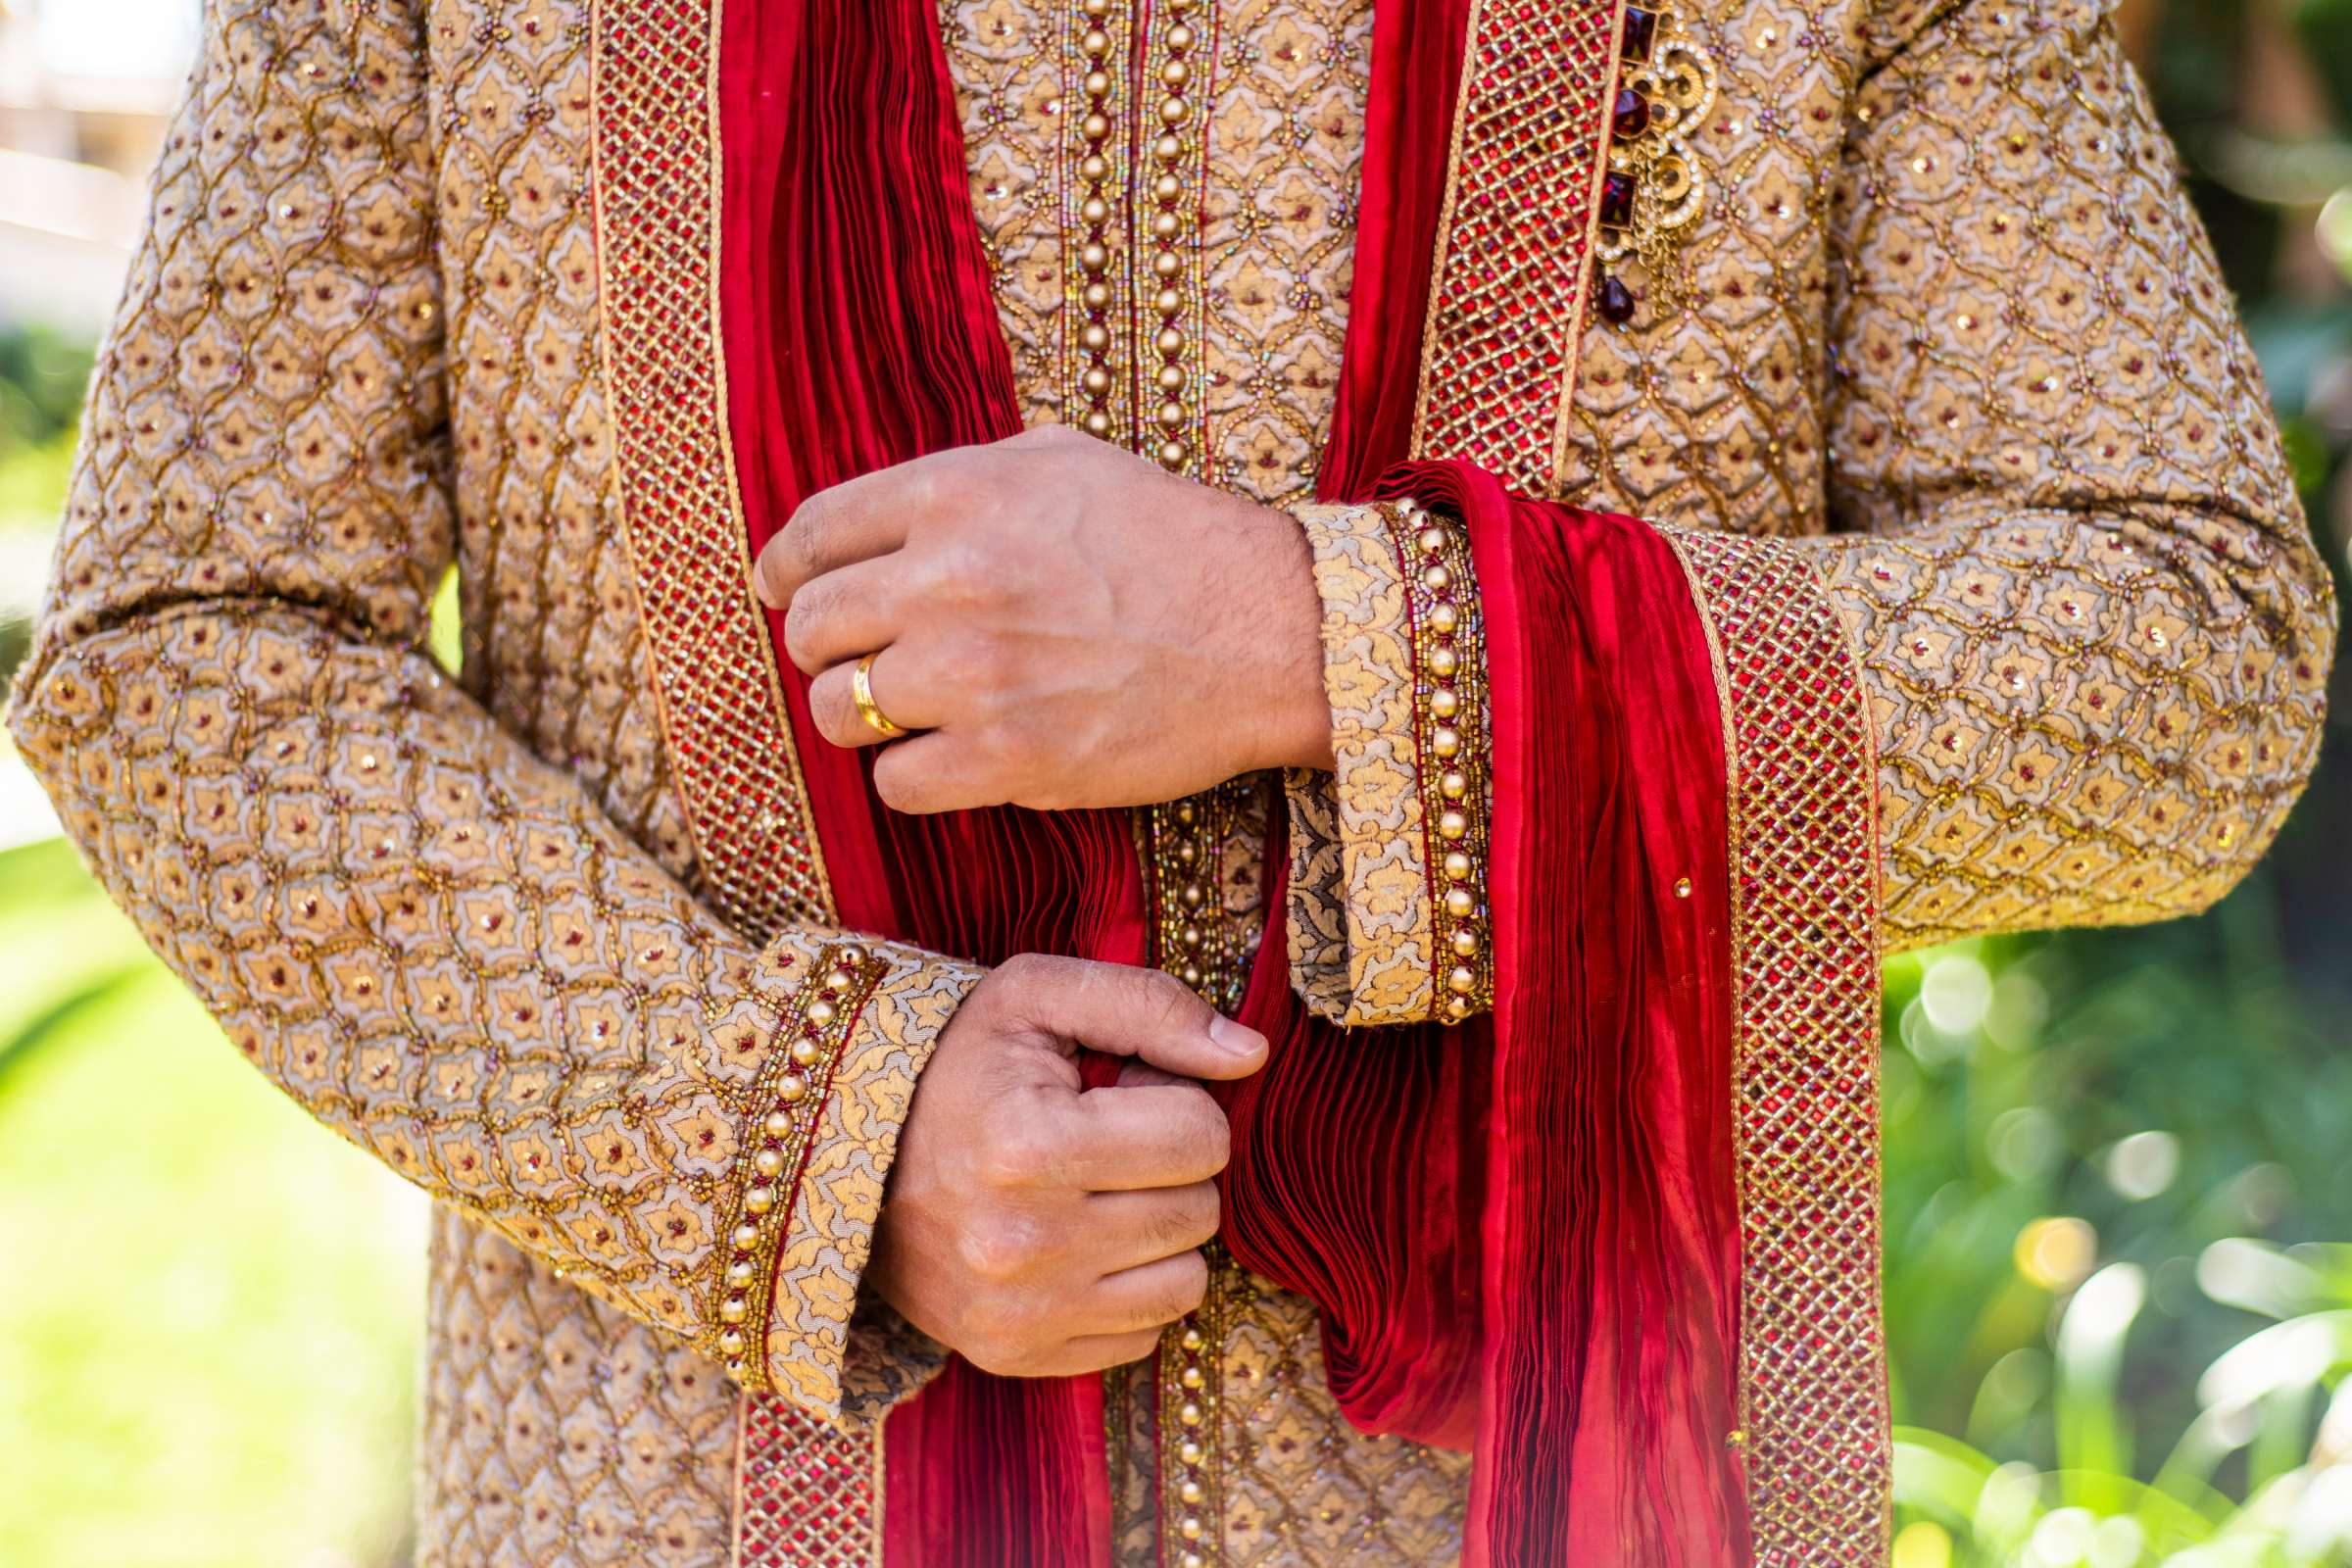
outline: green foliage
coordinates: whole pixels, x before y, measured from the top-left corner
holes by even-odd
[[[91,347],[43,325],[0,330],[0,459],[20,448],[44,446],[71,431],[76,421],[93,359]]]

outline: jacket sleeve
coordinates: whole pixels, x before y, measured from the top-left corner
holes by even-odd
[[[2332,586],[2312,543],[2252,356],[2165,136],[2102,9],[2082,0],[2006,0],[1906,13],[1905,31],[1878,38],[1828,214],[1833,264],[1826,378],[1831,537],[1795,542],[1678,532],[1703,602],[1714,583],[1772,581],[1780,606],[1701,604],[1718,630],[1809,623],[1843,629],[1878,742],[1885,943],[1897,948],[1997,931],[2154,920],[2203,909],[2240,879],[2269,845],[2316,762],[2335,631]],[[1319,1012],[1356,1024],[1429,1017],[1462,957],[1446,949],[1432,780],[1458,762],[1428,754],[1426,641],[1411,611],[1413,549],[1383,549],[1379,508],[1303,516],[1317,545],[1339,773],[1293,780],[1293,956],[1296,983]]]
[[[921,1377],[922,1359],[856,1366],[851,1323],[882,1186],[918,1071],[975,970],[810,924],[757,945],[731,931],[605,816],[574,779],[535,759],[422,653],[430,600],[454,549],[423,22],[411,0],[311,7],[223,0],[208,7],[202,56],[162,154],[149,224],[98,369],[46,605],[10,724],[94,871],[246,1056],[316,1115],[407,1178],[564,1270],[580,1287],[707,1352],[739,1380],[831,1416],[870,1415]]]

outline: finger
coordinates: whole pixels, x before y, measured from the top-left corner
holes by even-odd
[[[1219,1014],[1172,975],[1160,970],[1064,959],[1056,964],[1041,963],[1027,994],[1029,1021],[1073,1042],[1109,1054],[1139,1057],[1169,1072],[1192,1078],[1225,1080],[1247,1077],[1264,1065],[1268,1044],[1262,1035]]]
[[[1125,1088],[1151,1086],[1178,1085],[1194,1082],[1134,1058],[1127,1058],[1121,1062],[1115,1082],[1117,1086]]]
[[[1103,1334],[1162,1328],[1199,1307],[1205,1297],[1209,1274],[1203,1254],[1197,1250],[1189,1250],[1111,1274],[1099,1282],[1084,1300],[1084,1322],[1102,1322]]]
[[[944,718],[931,684],[916,672],[916,664],[897,646],[883,649],[868,671],[869,689],[876,708],[893,723],[908,732],[933,729]],[[821,734],[834,745],[850,748],[878,745],[888,739],[859,713],[854,696],[856,662],[832,664],[811,682],[808,694],[811,716]]]
[[[1085,1336],[1071,1341],[1043,1360],[1033,1376],[1076,1376],[1141,1361],[1155,1352],[1161,1336],[1158,1327],[1121,1334]]]
[[[755,588],[763,602],[776,609],[788,604],[801,584],[840,566],[898,549],[904,542],[916,505],[928,496],[930,459],[920,459],[855,478],[804,500],[780,533],[765,546],[754,566]]]
[[[1004,805],[1010,796],[993,762],[962,737],[936,729],[954,715],[926,713],[928,731],[886,749],[875,760],[873,777],[874,790],[886,806],[905,814],[927,814]],[[885,703],[878,688],[875,699],[894,722],[914,728]],[[877,660],[877,671],[887,660]]]
[[[1083,1200],[1082,1213],[1091,1255],[1107,1274],[1126,1270],[1197,1250],[1216,1235],[1221,1213],[1216,1183],[1204,1180],[1184,1187],[1092,1193]]]
[[[1205,1091],[1194,1084],[1090,1090],[1067,1102],[1044,1135],[1052,1141],[1054,1182],[1098,1194],[1184,1187],[1211,1179],[1224,1168],[1229,1153],[1229,1129],[1223,1112]]]
[[[808,580],[791,597],[786,621],[786,649],[797,668],[812,676],[832,665],[889,646],[900,639],[910,618],[906,606],[905,554],[897,552],[853,563]]]

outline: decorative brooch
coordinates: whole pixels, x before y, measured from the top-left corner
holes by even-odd
[[[1669,298],[1680,295],[1682,280],[1676,255],[1685,231],[1698,217],[1706,197],[1705,177],[1688,141],[1717,101],[1718,79],[1715,63],[1678,16],[1659,8],[1627,8],[1621,71],[1600,200],[1595,307],[1603,318],[1618,325],[1632,320],[1640,301],[1614,270],[1630,256],[1642,265],[1654,290]]]

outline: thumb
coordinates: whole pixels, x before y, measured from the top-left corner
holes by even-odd
[[[1172,975],[1153,969],[1071,959],[1017,959],[1036,968],[1033,980],[1020,989],[1027,1021],[1069,1044],[1139,1060],[1169,1073],[1204,1081],[1246,1078],[1263,1067],[1269,1046],[1262,1035],[1219,1014]]]

